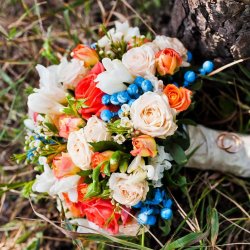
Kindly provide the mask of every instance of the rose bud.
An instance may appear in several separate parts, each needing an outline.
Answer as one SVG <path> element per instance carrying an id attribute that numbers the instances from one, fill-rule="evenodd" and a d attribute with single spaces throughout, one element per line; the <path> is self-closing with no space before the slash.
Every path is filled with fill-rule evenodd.
<path id="1" fill-rule="evenodd" d="M 97 52 L 93 49 L 89 47 L 82 44 L 80 44 L 75 48 L 74 48 L 71 54 L 72 57 L 75 58 L 80 59 L 78 60 L 84 61 L 84 65 L 85 67 L 89 67 L 93 66 L 97 63 L 99 62 L 99 58 Z"/>
<path id="2" fill-rule="evenodd" d="M 133 149 L 130 153 L 134 156 L 139 155 L 143 157 L 155 157 L 157 153 L 157 149 L 155 139 L 148 135 L 143 135 L 136 137 L 132 138 Z"/>
<path id="3" fill-rule="evenodd" d="M 175 50 L 168 48 L 165 49 L 160 51 L 156 54 L 156 66 L 158 73 L 162 76 L 169 74 L 167 75 L 173 75 L 178 69 L 181 66 L 182 62 L 182 58 Z"/>
<path id="4" fill-rule="evenodd" d="M 178 112 L 184 111 L 185 110 L 190 106 L 191 102 L 191 96 L 192 92 L 189 90 L 183 87 L 178 88 L 173 84 L 168 84 L 164 89 L 164 93 L 168 98 L 170 107 L 174 109 Z"/>

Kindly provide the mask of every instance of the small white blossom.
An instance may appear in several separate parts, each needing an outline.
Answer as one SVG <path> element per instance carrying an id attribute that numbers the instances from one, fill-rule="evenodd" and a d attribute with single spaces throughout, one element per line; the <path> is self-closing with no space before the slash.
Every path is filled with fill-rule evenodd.
<path id="1" fill-rule="evenodd" d="M 113 137 L 114 141 L 118 143 L 119 144 L 121 144 L 126 140 L 124 136 L 120 134 L 117 134 L 117 135 Z"/>

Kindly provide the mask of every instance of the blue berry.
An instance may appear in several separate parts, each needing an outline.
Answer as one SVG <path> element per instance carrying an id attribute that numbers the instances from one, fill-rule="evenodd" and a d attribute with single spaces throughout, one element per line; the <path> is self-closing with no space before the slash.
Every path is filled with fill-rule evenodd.
<path id="1" fill-rule="evenodd" d="M 140 213 L 138 216 L 138 222 L 141 224 L 146 224 L 148 219 L 148 215 L 147 215 L 144 213 Z"/>
<path id="2" fill-rule="evenodd" d="M 190 82 L 186 81 L 184 81 L 183 86 L 184 87 L 188 87 L 190 84 Z"/>
<path id="3" fill-rule="evenodd" d="M 100 115 L 101 119 L 106 122 L 111 121 L 109 120 L 113 117 L 113 113 L 109 110 L 103 110 Z"/>
<path id="4" fill-rule="evenodd" d="M 117 98 L 117 93 L 113 94 L 112 94 L 110 98 L 110 102 L 114 105 L 119 105 L 119 102 Z"/>
<path id="5" fill-rule="evenodd" d="M 135 100 L 136 99 L 130 99 L 128 103 L 129 106 L 131 106 Z"/>
<path id="6" fill-rule="evenodd" d="M 144 78 L 140 76 L 137 76 L 134 81 L 134 85 L 135 84 L 139 87 L 141 87 L 141 85 L 144 80 Z"/>
<path id="7" fill-rule="evenodd" d="M 205 75 L 206 73 L 206 71 L 202 68 L 200 68 L 199 71 L 201 75 Z"/>
<path id="8" fill-rule="evenodd" d="M 104 96 L 103 94 L 102 100 L 102 104 L 107 105 L 110 103 L 110 98 L 111 96 L 107 94 L 105 94 Z"/>
<path id="9" fill-rule="evenodd" d="M 128 86 L 127 90 L 129 94 L 129 95 L 133 96 L 139 93 L 139 90 L 137 85 L 136 84 L 132 84 Z"/>
<path id="10" fill-rule="evenodd" d="M 153 215 L 149 215 L 147 219 L 146 224 L 151 226 L 155 225 L 156 221 L 156 217 Z"/>
<path id="11" fill-rule="evenodd" d="M 171 209 L 169 208 L 165 208 L 161 209 L 161 217 L 166 220 L 168 220 L 172 217 L 172 213 L 173 214 Z"/>
<path id="12" fill-rule="evenodd" d="M 164 208 L 171 208 L 171 207 L 173 203 L 171 199 L 166 199 L 168 200 L 163 200 L 163 204 Z"/>
<path id="13" fill-rule="evenodd" d="M 184 79 L 189 82 L 191 83 L 195 81 L 196 77 L 196 74 L 192 71 L 187 71 L 184 75 Z"/>
<path id="14" fill-rule="evenodd" d="M 121 109 L 119 110 L 118 111 L 118 115 L 121 119 L 123 116 L 123 110 Z"/>
<path id="15" fill-rule="evenodd" d="M 152 81 L 146 80 L 145 80 L 141 83 L 141 87 L 144 93 L 145 92 L 152 91 L 153 90 L 153 86 L 151 82 Z"/>
<path id="16" fill-rule="evenodd" d="M 141 208 L 143 204 L 141 201 L 140 202 L 133 206 L 133 208 Z"/>
<path id="17" fill-rule="evenodd" d="M 189 50 L 187 53 L 187 62 L 191 62 L 193 57 L 191 52 Z"/>
<path id="18" fill-rule="evenodd" d="M 205 71 L 207 74 L 213 71 L 214 65 L 212 61 L 205 61 L 202 66 L 202 67 Z"/>
<path id="19" fill-rule="evenodd" d="M 97 43 L 93 43 L 89 46 L 93 49 L 97 49 L 96 48 Z"/>
<path id="20" fill-rule="evenodd" d="M 153 209 L 152 209 L 148 207 L 142 207 L 140 211 L 140 213 L 146 213 L 144 214 L 149 215 L 153 214 Z"/>
<path id="21" fill-rule="evenodd" d="M 120 103 L 124 104 L 122 103 L 127 103 L 130 99 L 130 97 L 127 91 L 120 91 L 122 92 L 118 92 L 117 95 L 117 99 Z"/>

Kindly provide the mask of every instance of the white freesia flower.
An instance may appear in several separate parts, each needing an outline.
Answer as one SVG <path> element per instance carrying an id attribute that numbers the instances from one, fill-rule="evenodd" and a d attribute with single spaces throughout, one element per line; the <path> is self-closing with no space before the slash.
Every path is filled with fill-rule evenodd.
<path id="1" fill-rule="evenodd" d="M 86 170 L 91 169 L 90 162 L 91 164 L 91 157 L 93 153 L 91 150 L 90 146 L 87 141 L 83 128 L 82 129 L 70 133 L 68 138 L 67 147 L 68 152 L 74 164 L 83 170 Z"/>
<path id="2" fill-rule="evenodd" d="M 37 65 L 36 68 L 40 77 L 39 86 L 40 88 L 35 90 L 35 93 L 32 93 L 28 98 L 28 105 L 29 109 L 35 112 L 46 114 L 61 114 L 60 110 L 64 107 L 62 105 L 66 100 L 66 89 L 70 87 L 70 86 L 79 74 L 83 74 L 84 69 L 82 61 L 76 59 L 72 59 L 69 63 L 66 58 L 62 58 L 62 59 L 59 65 L 54 65 L 47 67 L 47 68 L 41 65 Z"/>
<path id="3" fill-rule="evenodd" d="M 118 202 L 119 203 L 127 206 L 131 206 L 135 205 L 142 200 L 145 200 L 147 193 L 149 189 L 148 184 L 145 178 L 146 177 L 144 173 L 142 172 L 136 172 L 138 173 L 127 175 L 129 174 L 121 173 L 112 173 L 111 176 L 109 180 L 109 185 L 111 192 L 112 198 Z"/>
<path id="4" fill-rule="evenodd" d="M 31 119 L 25 119 L 24 122 L 25 127 L 31 131 L 34 131 L 36 127 L 35 124 L 35 122 Z"/>
<path id="5" fill-rule="evenodd" d="M 123 38 L 125 42 L 129 42 L 133 37 L 137 37 L 140 36 L 140 32 L 138 27 L 130 27 L 127 21 L 123 23 L 116 21 L 115 24 L 115 28 L 110 29 L 107 33 L 107 35 L 103 36 L 97 43 L 99 47 L 104 48 L 106 51 L 110 49 L 110 47 L 111 41 L 115 42 L 123 40 L 121 39 Z"/>
<path id="6" fill-rule="evenodd" d="M 86 219 L 79 218 L 70 220 L 71 225 L 78 225 L 77 229 L 77 233 L 98 233 L 96 232 L 103 233 L 108 233 L 106 232 L 108 231 L 104 230 L 94 223 L 87 220 L 88 219 Z"/>
<path id="7" fill-rule="evenodd" d="M 133 103 L 130 110 L 130 116 L 134 126 L 134 129 L 138 130 L 145 134 L 149 135 L 153 137 L 165 138 L 168 136 L 173 135 L 177 128 L 176 122 L 175 124 L 174 119 L 174 111 L 170 108 L 167 97 L 165 95 L 161 95 L 153 92 L 146 92 L 135 101 Z"/>
<path id="8" fill-rule="evenodd" d="M 129 173 L 144 172 L 144 173 L 149 180 L 152 180 L 155 174 L 155 170 L 153 166 L 151 165 L 146 165 L 144 160 L 141 156 L 137 155 L 132 161 L 128 167 L 127 172 Z"/>
<path id="9" fill-rule="evenodd" d="M 141 45 L 143 46 L 133 48 L 129 50 L 124 54 L 122 58 L 122 62 L 129 71 L 133 76 L 144 76 L 147 74 L 152 73 L 150 74 L 155 74 L 156 67 L 155 66 L 155 53 L 153 49 L 149 46 L 147 44 Z"/>
<path id="10" fill-rule="evenodd" d="M 104 92 L 111 95 L 112 94 L 121 91 L 128 89 L 124 83 L 132 83 L 134 79 L 133 78 L 132 76 L 119 59 L 112 60 L 108 58 L 104 58 L 102 61 L 103 66 L 106 70 L 98 75 L 95 81 L 98 82 L 96 86 Z"/>
<path id="11" fill-rule="evenodd" d="M 86 126 L 84 128 L 84 132 L 87 142 L 91 142 L 106 141 L 111 140 L 111 135 L 107 128 L 106 123 L 104 122 L 100 119 L 95 116 L 92 116 L 92 117 L 88 119 Z"/>
<path id="12" fill-rule="evenodd" d="M 183 60 L 182 66 L 185 67 L 189 66 L 190 65 L 187 61 L 187 50 L 184 46 L 179 39 L 175 38 L 167 37 L 163 35 L 159 35 L 161 36 L 156 36 L 153 42 L 160 50 L 162 50 L 166 48 L 170 48 L 175 50 L 175 51 L 179 53 Z"/>
<path id="13" fill-rule="evenodd" d="M 163 146 L 157 146 L 157 150 L 158 152 L 157 156 L 153 158 L 149 158 L 149 164 L 153 166 L 154 166 L 155 172 L 154 170 L 154 175 L 152 179 L 153 186 L 156 187 L 161 187 L 162 185 L 161 180 L 163 177 L 164 172 L 165 170 L 169 170 L 172 166 L 171 162 L 169 161 L 173 160 L 170 154 L 166 153 Z"/>
<path id="14" fill-rule="evenodd" d="M 61 110 L 65 107 L 50 96 L 46 95 L 46 93 L 42 91 L 38 90 L 40 91 L 33 93 L 29 95 L 27 104 L 28 104 L 29 109 L 30 109 L 35 112 L 43 114 L 54 114 L 56 115 L 61 114 Z"/>
<path id="15" fill-rule="evenodd" d="M 44 171 L 41 175 L 37 175 L 34 183 L 32 187 L 33 191 L 41 193 L 46 192 L 51 196 L 63 193 L 63 192 L 67 192 L 69 196 L 69 198 L 72 202 L 76 202 L 78 197 L 77 189 L 77 185 L 81 177 L 78 175 L 74 175 L 59 179 L 57 179 L 54 175 L 52 170 L 46 162 L 46 159 L 39 159 L 40 165 L 41 163 L 44 167 Z"/>

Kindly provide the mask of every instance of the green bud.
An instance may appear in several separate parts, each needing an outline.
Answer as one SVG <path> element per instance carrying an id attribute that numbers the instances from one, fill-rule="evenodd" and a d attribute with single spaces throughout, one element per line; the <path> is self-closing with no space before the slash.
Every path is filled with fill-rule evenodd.
<path id="1" fill-rule="evenodd" d="M 106 162 L 104 166 L 103 173 L 108 176 L 110 176 L 110 163 L 108 162 Z"/>
<path id="2" fill-rule="evenodd" d="M 121 157 L 121 151 L 115 151 L 112 155 L 110 159 L 110 171 L 112 172 L 116 171 L 117 167 L 118 169 L 120 159 Z"/>
<path id="3" fill-rule="evenodd" d="M 119 168 L 119 169 L 121 173 L 125 173 L 127 171 L 128 165 L 128 159 L 124 158 L 120 161 Z"/>

